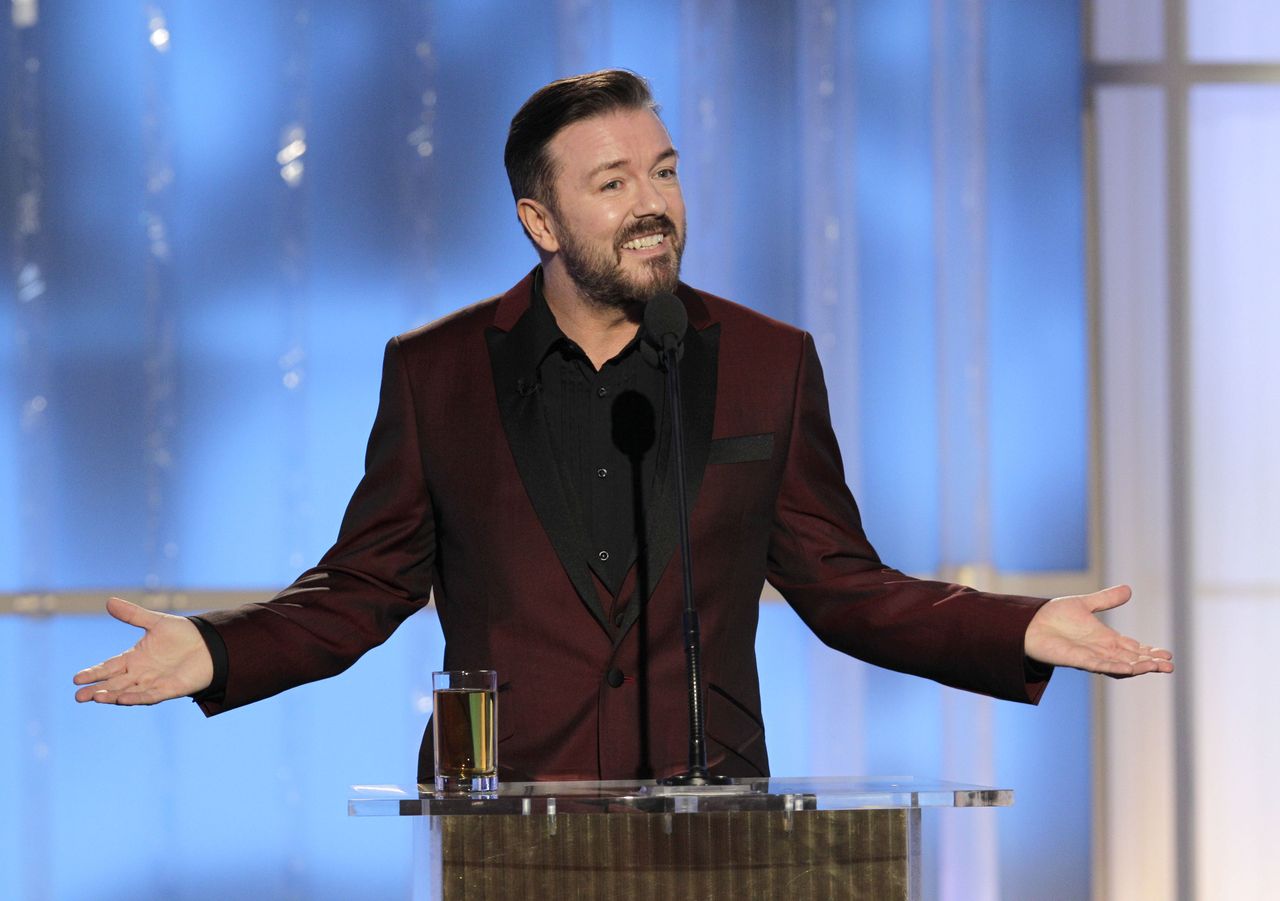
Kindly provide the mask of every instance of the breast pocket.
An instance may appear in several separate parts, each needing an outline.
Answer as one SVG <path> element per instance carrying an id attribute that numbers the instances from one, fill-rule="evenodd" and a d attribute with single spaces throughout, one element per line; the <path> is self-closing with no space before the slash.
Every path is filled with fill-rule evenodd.
<path id="1" fill-rule="evenodd" d="M 774 433 L 763 433 L 762 434 L 728 437 L 713 439 L 710 445 L 708 464 L 721 464 L 766 461 L 772 458 L 774 443 Z"/>

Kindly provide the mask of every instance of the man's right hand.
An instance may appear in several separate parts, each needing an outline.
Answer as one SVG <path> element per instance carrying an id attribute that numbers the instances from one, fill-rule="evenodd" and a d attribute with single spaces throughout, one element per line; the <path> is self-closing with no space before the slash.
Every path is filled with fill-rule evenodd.
<path id="1" fill-rule="evenodd" d="M 75 694 L 75 701 L 122 705 L 148 705 L 198 692 L 209 686 L 213 677 L 213 663 L 205 642 L 196 626 L 185 617 L 155 612 L 114 596 L 107 601 L 107 612 L 116 619 L 145 630 L 145 634 L 133 647 L 118 655 L 78 672 L 73 679 L 74 684 L 82 686 Z"/>

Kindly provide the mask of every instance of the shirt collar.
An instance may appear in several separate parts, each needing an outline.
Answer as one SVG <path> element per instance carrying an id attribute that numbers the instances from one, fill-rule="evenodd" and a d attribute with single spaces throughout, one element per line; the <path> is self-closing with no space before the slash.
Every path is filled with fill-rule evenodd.
<path id="1" fill-rule="evenodd" d="M 531 303 L 529 313 L 533 330 L 531 345 L 534 354 L 532 362 L 536 369 L 552 351 L 562 347 L 586 358 L 576 343 L 566 336 L 556 321 L 543 292 L 543 273 L 540 266 L 535 270 L 531 291 Z M 606 364 L 622 360 L 636 349 L 640 343 L 640 334 L 638 334 Z"/>
<path id="2" fill-rule="evenodd" d="M 552 350 L 563 344 L 567 346 L 575 346 L 564 334 L 556 322 L 543 293 L 543 274 L 540 266 L 534 273 L 531 295 L 531 305 L 529 313 L 533 330 L 531 345 L 534 367 L 538 366 Z"/>

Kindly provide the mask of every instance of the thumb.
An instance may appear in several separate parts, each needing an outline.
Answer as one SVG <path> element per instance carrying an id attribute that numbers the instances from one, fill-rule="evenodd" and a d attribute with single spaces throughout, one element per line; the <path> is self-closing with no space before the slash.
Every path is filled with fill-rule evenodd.
<path id="1" fill-rule="evenodd" d="M 112 597 L 107 600 L 106 609 L 109 615 L 127 624 L 144 629 L 149 629 L 161 621 L 162 615 L 121 598 Z"/>
<path id="2" fill-rule="evenodd" d="M 1087 606 L 1094 613 L 1119 607 L 1130 600 L 1132 592 L 1128 585 L 1117 585 L 1084 596 Z"/>

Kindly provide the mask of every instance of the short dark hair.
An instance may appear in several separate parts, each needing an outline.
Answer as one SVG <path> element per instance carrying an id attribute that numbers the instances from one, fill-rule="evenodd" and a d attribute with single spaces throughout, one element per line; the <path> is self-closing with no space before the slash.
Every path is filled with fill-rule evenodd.
<path id="1" fill-rule="evenodd" d="M 529 198 L 554 206 L 552 183 L 555 176 L 554 165 L 548 150 L 549 143 L 558 132 L 572 123 L 617 110 L 648 109 L 657 114 L 659 108 L 653 98 L 647 81 L 635 73 L 625 69 L 607 69 L 557 80 L 538 89 L 512 118 L 504 153 L 504 160 L 514 199 Z"/>

